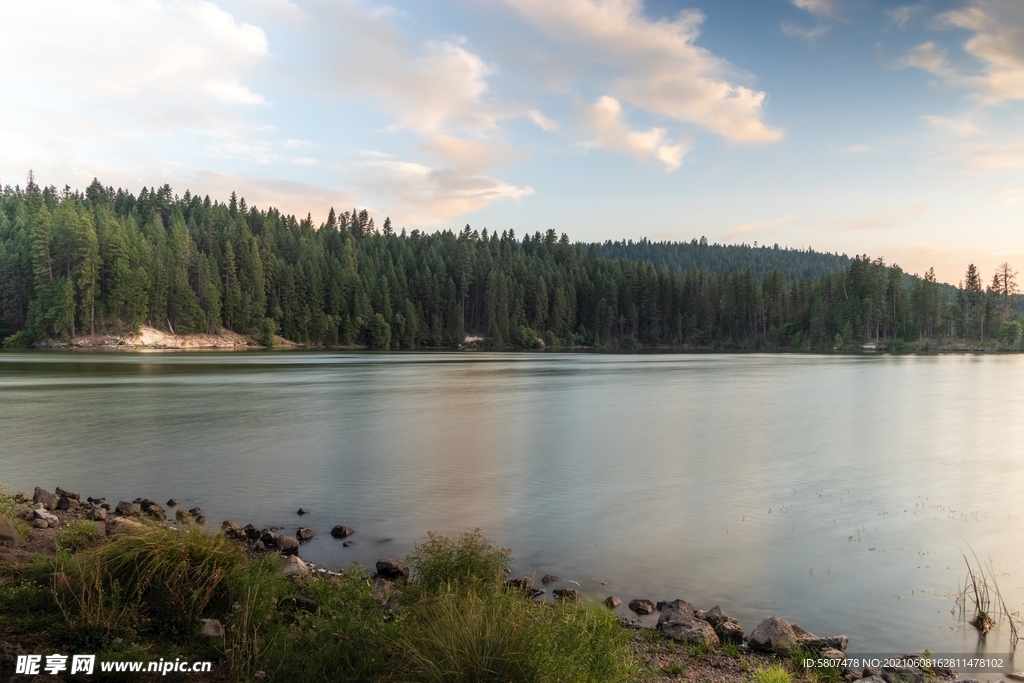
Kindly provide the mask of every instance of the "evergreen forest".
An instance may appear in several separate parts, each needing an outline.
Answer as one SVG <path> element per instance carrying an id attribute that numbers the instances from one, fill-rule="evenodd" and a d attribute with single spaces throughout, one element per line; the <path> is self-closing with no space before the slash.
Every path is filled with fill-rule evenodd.
<path id="1" fill-rule="evenodd" d="M 170 186 L 142 189 L 137 195 L 94 182 L 83 192 L 38 186 L 31 175 L 25 188 L 7 185 L 0 193 L 0 337 L 8 348 L 91 334 L 125 334 L 147 325 L 181 334 L 227 328 L 272 345 L 275 335 L 302 344 L 329 346 L 363 345 L 375 349 L 452 348 L 467 344 L 496 348 L 582 347 L 605 348 L 680 347 L 811 350 L 856 347 L 871 340 L 890 348 L 939 339 L 997 340 L 1008 347 L 1020 348 L 1022 331 L 1015 271 L 1006 263 L 988 280 L 971 264 L 958 288 L 937 283 L 932 269 L 919 278 L 882 259 L 763 247 L 709 245 L 705 242 L 580 244 L 551 229 L 516 236 L 515 231 L 396 231 L 387 217 L 379 227 L 366 210 L 331 211 L 322 223 L 248 205 L 233 193 L 226 203 L 172 190 Z"/>

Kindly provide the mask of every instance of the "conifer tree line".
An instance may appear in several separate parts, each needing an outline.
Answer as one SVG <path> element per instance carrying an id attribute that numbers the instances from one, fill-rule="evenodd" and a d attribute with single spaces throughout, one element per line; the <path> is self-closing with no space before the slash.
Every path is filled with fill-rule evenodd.
<path id="1" fill-rule="evenodd" d="M 331 211 L 323 223 L 249 206 L 233 193 L 226 204 L 190 194 L 176 196 L 169 186 L 143 189 L 137 196 L 93 181 L 84 193 L 38 186 L 30 174 L 26 187 L 5 186 L 0 194 L 0 338 L 10 347 L 95 333 L 124 334 L 147 325 L 177 333 L 216 332 L 224 327 L 271 344 L 275 334 L 310 345 L 362 345 L 382 349 L 456 347 L 472 336 L 491 347 L 588 346 L 603 348 L 677 346 L 816 349 L 842 347 L 873 339 L 892 345 L 928 338 L 999 339 L 1019 349 L 1022 331 L 1015 271 L 1004 263 L 987 287 L 972 264 L 960 286 L 949 296 L 930 269 L 924 277 L 908 276 L 897 266 L 861 255 L 813 278 L 776 269 L 759 276 L 753 267 L 725 268 L 714 269 L 706 263 L 685 268 L 656 265 L 649 259 L 605 258 L 594 245 L 575 244 L 552 229 L 519 238 L 511 231 L 395 231 L 387 218 L 379 228 L 365 210 Z"/>

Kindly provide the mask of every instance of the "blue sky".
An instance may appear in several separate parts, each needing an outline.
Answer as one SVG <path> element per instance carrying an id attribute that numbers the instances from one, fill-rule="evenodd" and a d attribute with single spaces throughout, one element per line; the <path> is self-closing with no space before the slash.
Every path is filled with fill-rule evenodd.
<path id="1" fill-rule="evenodd" d="M 362 0 L 93 0 L 1 1 L 5 27 L 0 118 L 0 182 L 23 184 L 28 168 L 45 184 L 83 186 L 94 178 L 131 189 L 168 182 L 175 188 L 224 198 L 233 189 L 253 203 L 323 220 L 328 208 L 363 207 L 408 229 L 483 228 L 523 232 L 554 228 L 578 241 L 630 238 L 772 243 L 884 257 L 915 273 L 934 265 L 941 279 L 957 282 L 970 261 L 989 274 L 1003 260 L 1024 266 L 1024 3 L 1019 0 L 923 0 L 914 4 L 874 0 L 413 0 L 385 4 Z"/>

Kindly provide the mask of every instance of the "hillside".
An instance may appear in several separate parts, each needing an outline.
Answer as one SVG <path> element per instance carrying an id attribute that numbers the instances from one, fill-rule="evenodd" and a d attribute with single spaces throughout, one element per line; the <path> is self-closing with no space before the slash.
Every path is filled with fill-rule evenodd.
<path id="1" fill-rule="evenodd" d="M 749 269 L 757 277 L 762 279 L 775 271 L 782 273 L 787 279 L 808 278 L 813 279 L 849 266 L 851 260 L 848 256 L 800 249 L 763 246 L 708 244 L 705 238 L 688 242 L 652 242 L 645 238 L 638 241 L 629 240 L 587 244 L 588 248 L 593 248 L 599 257 L 611 259 L 645 260 L 657 267 L 664 266 L 681 270 L 694 269 L 704 267 L 714 272 L 724 272 Z"/>

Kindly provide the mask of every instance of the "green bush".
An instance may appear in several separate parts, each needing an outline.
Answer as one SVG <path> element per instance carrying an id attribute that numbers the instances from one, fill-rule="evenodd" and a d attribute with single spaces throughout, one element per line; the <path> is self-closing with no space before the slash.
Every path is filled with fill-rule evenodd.
<path id="1" fill-rule="evenodd" d="M 623 681 L 634 672 L 634 665 L 628 653 L 628 635 L 607 610 L 596 604 L 584 603 L 537 604 L 518 592 L 465 590 L 445 592 L 428 600 L 409 616 L 393 645 L 405 679 L 429 683 L 505 683 L 509 681 L 540 683 L 559 681 Z"/>
<path id="2" fill-rule="evenodd" d="M 55 593 L 58 604 L 70 626 L 83 625 L 103 630 L 107 634 L 118 629 L 132 629 L 145 618 L 163 628 L 192 628 L 197 618 L 216 602 L 227 603 L 229 575 L 241 569 L 244 551 L 221 534 L 206 536 L 199 527 L 192 525 L 181 531 L 153 524 L 138 533 L 119 535 L 109 542 L 73 555 L 62 553 L 57 556 L 56 568 L 67 575 L 69 589 Z"/>
<path id="3" fill-rule="evenodd" d="M 27 330 L 22 330 L 3 339 L 2 346 L 6 348 L 28 348 L 37 340 L 36 336 L 31 333 Z"/>
<path id="4" fill-rule="evenodd" d="M 508 573 L 510 561 L 510 550 L 493 544 L 477 529 L 454 538 L 429 533 L 427 542 L 416 546 L 411 562 L 413 580 L 418 587 L 428 593 L 437 592 L 450 587 L 483 584 L 493 586 L 502 585 Z"/>

